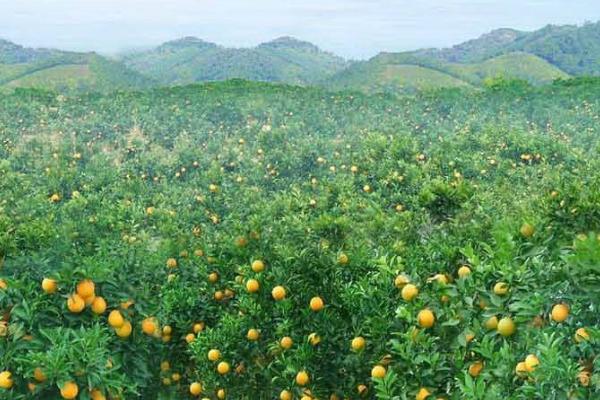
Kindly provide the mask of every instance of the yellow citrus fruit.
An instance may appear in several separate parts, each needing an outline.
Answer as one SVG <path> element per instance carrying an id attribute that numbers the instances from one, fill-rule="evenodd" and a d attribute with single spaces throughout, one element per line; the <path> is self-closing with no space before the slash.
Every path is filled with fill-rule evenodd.
<path id="1" fill-rule="evenodd" d="M 505 317 L 499 320 L 497 327 L 497 332 L 501 335 L 505 337 L 511 336 L 515 333 L 516 327 L 514 323 L 510 317 Z"/>
<path id="2" fill-rule="evenodd" d="M 79 313 L 83 311 L 85 307 L 85 303 L 84 299 L 77 294 L 73 294 L 68 297 L 67 303 L 67 307 L 70 312 L 75 313 Z"/>
<path id="3" fill-rule="evenodd" d="M 363 384 L 359 384 L 357 387 L 357 391 L 359 394 L 360 395 L 364 395 L 367 391 L 368 390 L 367 386 Z"/>
<path id="4" fill-rule="evenodd" d="M 120 311 L 118 310 L 112 310 L 109 314 L 108 319 L 108 323 L 111 327 L 115 328 L 119 328 L 123 326 L 125 321 Z"/>
<path id="5" fill-rule="evenodd" d="M 471 270 L 468 266 L 464 265 L 459 268 L 457 273 L 458 273 L 459 278 L 464 278 L 470 275 L 471 274 Z"/>
<path id="6" fill-rule="evenodd" d="M 415 285 L 411 284 L 406 284 L 402 289 L 401 294 L 402 298 L 406 301 L 412 301 L 418 295 L 419 291 L 417 287 Z"/>
<path id="7" fill-rule="evenodd" d="M 167 361 L 162 361 L 160 365 L 160 367 L 161 371 L 165 372 L 169 370 L 170 368 L 170 363 Z"/>
<path id="8" fill-rule="evenodd" d="M 143 320 L 141 325 L 143 333 L 147 334 L 148 335 L 153 335 L 157 332 L 158 328 L 158 325 L 155 318 L 151 317 L 148 317 Z"/>
<path id="9" fill-rule="evenodd" d="M 4 371 L 0 372 L 0 388 L 6 389 L 10 389 L 13 385 L 12 374 L 10 371 Z"/>
<path id="10" fill-rule="evenodd" d="M 280 345 L 282 348 L 287 350 L 287 349 L 291 348 L 293 344 L 293 340 L 291 337 L 287 336 L 285 337 L 283 337 L 280 341 Z"/>
<path id="11" fill-rule="evenodd" d="M 87 298 L 91 297 L 95 295 L 95 285 L 93 281 L 88 279 L 80 281 L 77 285 L 76 290 L 77 294 L 83 298 Z"/>
<path id="12" fill-rule="evenodd" d="M 533 354 L 531 354 L 526 357 L 525 361 L 525 368 L 527 372 L 532 372 L 536 369 L 539 364 L 539 359 Z"/>
<path id="13" fill-rule="evenodd" d="M 217 370 L 219 374 L 223 375 L 227 374 L 230 370 L 230 366 L 229 363 L 222 361 L 217 366 Z"/>
<path id="14" fill-rule="evenodd" d="M 260 334 L 258 330 L 253 328 L 251 329 L 249 329 L 247 333 L 247 339 L 250 341 L 257 341 L 259 338 Z"/>
<path id="15" fill-rule="evenodd" d="M 410 279 L 405 275 L 402 274 L 395 277 L 394 284 L 397 288 L 402 288 L 402 287 L 410 282 Z"/>
<path id="16" fill-rule="evenodd" d="M 209 361 L 217 361 L 220 359 L 221 355 L 220 351 L 216 349 L 210 349 L 207 356 Z"/>
<path id="17" fill-rule="evenodd" d="M 84 299 L 85 306 L 91 306 L 94 301 L 96 297 L 97 296 L 93 295 L 91 296 L 86 297 L 82 298 Z"/>
<path id="18" fill-rule="evenodd" d="M 277 286 L 272 289 L 272 296 L 274 300 L 279 301 L 284 299 L 286 295 L 286 291 L 284 287 L 282 286 Z"/>
<path id="19" fill-rule="evenodd" d="M 489 330 L 493 330 L 497 329 L 498 323 L 498 319 L 495 315 L 490 317 L 484 323 L 485 328 Z"/>
<path id="20" fill-rule="evenodd" d="M 169 268 L 173 268 L 177 267 L 177 260 L 174 258 L 168 258 L 166 262 L 166 266 Z"/>
<path id="21" fill-rule="evenodd" d="M 515 372 L 518 376 L 522 377 L 526 375 L 527 371 L 526 363 L 523 361 L 518 363 L 517 364 L 515 368 Z"/>
<path id="22" fill-rule="evenodd" d="M 218 281 L 219 277 L 218 273 L 214 272 L 213 272 L 208 275 L 208 279 L 210 283 L 216 283 Z"/>
<path id="23" fill-rule="evenodd" d="M 280 394 L 279 399 L 282 400 L 292 400 L 293 398 L 293 396 L 291 392 L 287 390 L 283 390 Z"/>
<path id="24" fill-rule="evenodd" d="M 185 341 L 189 344 L 195 341 L 195 335 L 192 333 L 188 333 L 185 337 Z"/>
<path id="25" fill-rule="evenodd" d="M 534 226 L 528 223 L 525 223 L 521 226 L 520 231 L 521 235 L 526 238 L 530 238 L 534 234 L 535 230 Z"/>
<path id="26" fill-rule="evenodd" d="M 371 373 L 372 378 L 381 379 L 385 376 L 386 372 L 386 368 L 381 365 L 377 365 L 372 368 Z"/>
<path id="27" fill-rule="evenodd" d="M 65 399 L 74 399 L 78 396 L 79 390 L 78 385 L 74 382 L 72 381 L 68 381 L 60 388 L 60 392 L 61 396 Z"/>
<path id="28" fill-rule="evenodd" d="M 199 396 L 202 392 L 202 385 L 198 382 L 194 382 L 190 384 L 189 391 L 192 396 Z"/>
<path id="29" fill-rule="evenodd" d="M 577 329 L 575 335 L 575 341 L 578 343 L 589 340 L 589 335 L 585 328 L 582 327 Z"/>
<path id="30" fill-rule="evenodd" d="M 563 322 L 568 318 L 569 314 L 569 309 L 568 305 L 564 304 L 557 304 L 553 306 L 551 313 L 552 320 L 559 323 Z"/>
<path id="31" fill-rule="evenodd" d="M 309 343 L 314 346 L 318 345 L 321 341 L 321 340 L 320 336 L 316 333 L 312 332 L 314 333 L 309 334 L 308 339 Z"/>
<path id="32" fill-rule="evenodd" d="M 365 345 L 366 342 L 364 338 L 360 336 L 359 336 L 352 339 L 351 344 L 351 346 L 352 350 L 357 351 L 364 349 Z"/>
<path id="33" fill-rule="evenodd" d="M 176 372 L 171 375 L 171 377 L 172 381 L 177 382 L 181 379 L 181 375 L 178 373 Z"/>
<path id="34" fill-rule="evenodd" d="M 249 279 L 246 284 L 246 288 L 249 293 L 255 293 L 259 291 L 260 285 L 258 281 L 254 279 Z"/>
<path id="35" fill-rule="evenodd" d="M 102 392 L 98 389 L 94 389 L 90 392 L 90 396 L 91 400 L 106 400 L 106 398 Z"/>
<path id="36" fill-rule="evenodd" d="M 128 320 L 124 320 L 123 324 L 119 327 L 114 329 L 117 335 L 118 336 L 122 338 L 126 338 L 130 336 L 132 332 L 132 326 L 130 322 Z"/>
<path id="37" fill-rule="evenodd" d="M 48 294 L 52 294 L 56 292 L 58 288 L 57 285 L 57 281 L 53 279 L 49 278 L 44 278 L 42 281 L 42 285 L 41 285 L 44 292 Z"/>
<path id="38" fill-rule="evenodd" d="M 223 389 L 219 389 L 217 392 L 217 398 L 221 400 L 226 398 L 226 391 Z"/>
<path id="39" fill-rule="evenodd" d="M 420 327 L 423 328 L 429 328 L 433 326 L 435 321 L 435 317 L 433 312 L 431 310 L 427 309 L 423 309 L 418 313 L 417 317 L 417 321 Z"/>
<path id="40" fill-rule="evenodd" d="M 107 306 L 106 302 L 103 297 L 97 296 L 96 296 L 93 301 L 91 305 L 91 309 L 94 314 L 99 315 L 103 314 L 106 310 Z"/>
<path id="41" fill-rule="evenodd" d="M 261 260 L 254 260 L 251 265 L 251 268 L 253 272 L 257 273 L 262 272 L 265 268 L 264 262 Z"/>
<path id="42" fill-rule="evenodd" d="M 36 367 L 34 370 L 34 379 L 39 382 L 45 382 L 47 379 L 46 375 L 40 367 Z"/>
<path id="43" fill-rule="evenodd" d="M 344 265 L 348 264 L 349 260 L 349 258 L 345 253 L 341 253 L 338 257 L 338 262 L 340 265 Z"/>
<path id="44" fill-rule="evenodd" d="M 320 297 L 316 296 L 310 299 L 310 309 L 315 312 L 321 311 L 324 307 L 324 303 L 322 299 Z"/>
<path id="45" fill-rule="evenodd" d="M 295 379 L 296 383 L 300 386 L 304 386 L 308 384 L 310 380 L 308 373 L 305 371 L 302 371 L 298 372 Z"/>
<path id="46" fill-rule="evenodd" d="M 415 399 L 418 400 L 426 400 L 431 394 L 428 389 L 424 388 L 420 388 L 416 395 Z"/>
<path id="47" fill-rule="evenodd" d="M 193 325 L 193 332 L 197 334 L 198 333 L 204 330 L 205 326 L 204 322 L 198 322 Z"/>
<path id="48" fill-rule="evenodd" d="M 162 329 L 162 334 L 166 336 L 171 335 L 172 333 L 172 327 L 169 325 L 165 325 Z"/>
<path id="49" fill-rule="evenodd" d="M 580 371 L 578 374 L 578 379 L 581 385 L 585 387 L 588 387 L 590 383 L 590 372 L 588 371 Z"/>
<path id="50" fill-rule="evenodd" d="M 493 291 L 496 295 L 501 296 L 506 295 L 509 289 L 509 285 L 503 282 L 499 282 L 494 285 Z"/>

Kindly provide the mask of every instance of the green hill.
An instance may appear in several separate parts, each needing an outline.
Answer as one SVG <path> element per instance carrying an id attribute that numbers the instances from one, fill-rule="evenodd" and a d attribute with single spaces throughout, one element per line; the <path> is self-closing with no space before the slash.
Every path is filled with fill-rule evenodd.
<path id="1" fill-rule="evenodd" d="M 195 82 L 212 81 L 239 78 L 250 80 L 299 84 L 310 84 L 330 76 L 346 67 L 347 63 L 344 59 L 321 50 L 312 44 L 287 37 L 280 38 L 253 48 L 226 48 L 194 38 L 189 37 L 184 39 L 168 42 L 152 50 L 126 56 L 123 61 L 129 67 L 164 84 L 183 84 Z"/>

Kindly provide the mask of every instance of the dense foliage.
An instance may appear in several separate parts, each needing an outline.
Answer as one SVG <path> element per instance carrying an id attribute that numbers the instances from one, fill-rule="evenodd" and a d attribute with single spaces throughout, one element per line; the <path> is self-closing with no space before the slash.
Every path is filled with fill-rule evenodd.
<path id="1" fill-rule="evenodd" d="M 449 90 L 402 97 L 325 92 L 321 90 L 236 81 L 149 91 L 68 97 L 45 91 L 21 90 L 0 99 L 0 311 L 0 398 L 182 399 L 194 395 L 212 399 L 359 399 L 592 399 L 600 397 L 600 207 L 600 80 L 583 78 L 534 89 L 523 82 L 492 81 L 484 91 Z"/>

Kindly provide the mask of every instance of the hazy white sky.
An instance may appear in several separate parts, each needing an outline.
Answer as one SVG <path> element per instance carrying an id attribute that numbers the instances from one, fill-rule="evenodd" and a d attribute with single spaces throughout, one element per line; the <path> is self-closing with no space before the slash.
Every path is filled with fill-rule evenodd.
<path id="1" fill-rule="evenodd" d="M 113 53 L 124 49 L 150 46 L 182 36 L 194 36 L 228 46 L 250 46 L 284 35 L 289 35 L 313 42 L 324 49 L 352 58 L 369 57 L 382 50 L 392 51 L 407 50 L 423 47 L 437 47 L 448 46 L 500 27 L 533 30 L 550 23 L 561 24 L 600 20 L 600 0 L 308 0 L 18 0 L 0 0 L 0 37 L 29 46 L 43 46 L 74 50 L 94 50 L 106 53 Z"/>

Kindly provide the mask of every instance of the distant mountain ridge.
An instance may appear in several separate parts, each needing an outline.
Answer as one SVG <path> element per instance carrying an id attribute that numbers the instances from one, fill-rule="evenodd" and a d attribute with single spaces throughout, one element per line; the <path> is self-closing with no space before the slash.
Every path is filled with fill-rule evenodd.
<path id="1" fill-rule="evenodd" d="M 312 43 L 285 36 L 248 48 L 229 48 L 191 36 L 169 41 L 147 50 L 128 53 L 116 60 L 93 53 L 80 53 L 49 49 L 30 49 L 0 38 L 0 87 L 38 86 L 60 90 L 86 91 L 90 90 L 141 89 L 157 86 L 182 85 L 199 82 L 239 79 L 301 85 L 318 85 L 333 90 L 358 90 L 370 92 L 423 90 L 444 87 L 477 87 L 489 80 L 500 77 L 525 80 L 532 84 L 543 84 L 553 80 L 585 75 L 600 76 L 600 22 L 581 25 L 550 25 L 530 33 L 508 28 L 496 29 L 477 38 L 444 49 L 421 49 L 403 52 L 382 52 L 369 60 L 354 62 L 322 50 Z"/>

